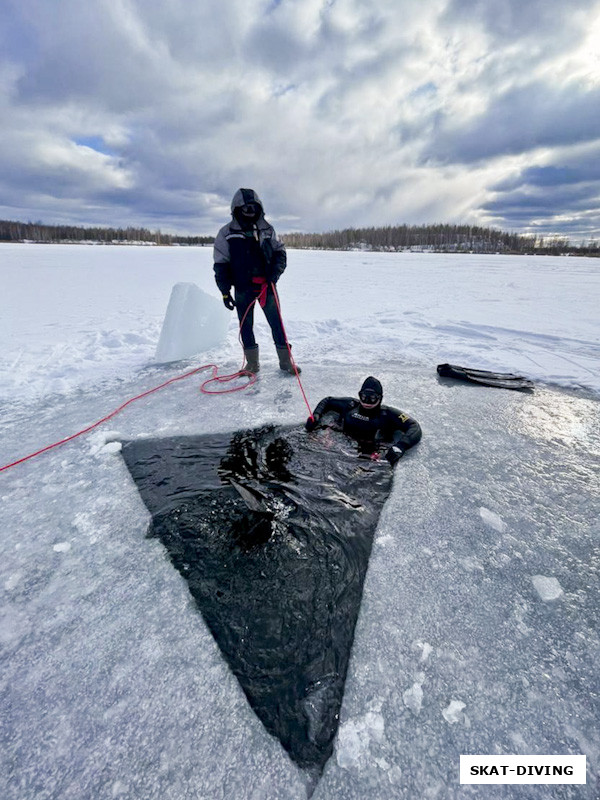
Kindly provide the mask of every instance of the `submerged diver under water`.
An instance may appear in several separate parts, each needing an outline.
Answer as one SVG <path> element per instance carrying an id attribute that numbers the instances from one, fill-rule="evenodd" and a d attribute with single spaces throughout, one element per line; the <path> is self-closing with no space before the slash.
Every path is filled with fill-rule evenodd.
<path id="1" fill-rule="evenodd" d="M 358 399 L 347 397 L 325 397 L 317 405 L 312 415 L 305 423 L 306 430 L 311 431 L 317 427 L 326 413 L 333 412 L 344 433 L 357 441 L 361 453 L 377 459 L 383 445 L 390 444 L 383 456 L 393 467 L 407 450 L 419 442 L 423 433 L 418 422 L 399 410 L 390 406 L 382 405 L 383 391 L 380 381 L 371 375 L 364 381 L 358 394 Z"/>

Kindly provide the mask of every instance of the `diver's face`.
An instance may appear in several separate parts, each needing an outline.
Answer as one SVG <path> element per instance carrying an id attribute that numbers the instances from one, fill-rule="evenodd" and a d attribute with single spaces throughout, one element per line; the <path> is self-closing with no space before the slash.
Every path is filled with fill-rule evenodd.
<path id="1" fill-rule="evenodd" d="M 369 389 L 359 391 L 359 398 L 360 404 L 363 408 L 368 409 L 373 409 L 380 405 L 381 401 L 381 397 L 374 391 Z"/>

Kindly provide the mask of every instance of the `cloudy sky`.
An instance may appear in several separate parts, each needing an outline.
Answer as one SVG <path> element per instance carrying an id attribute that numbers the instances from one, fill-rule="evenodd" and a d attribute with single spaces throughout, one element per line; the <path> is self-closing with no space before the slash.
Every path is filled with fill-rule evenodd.
<path id="1" fill-rule="evenodd" d="M 139 225 L 168 232 L 212 234 L 228 219 L 231 196 L 239 186 L 256 188 L 277 231 L 320 231 L 353 226 L 437 222 L 481 224 L 522 232 L 559 233 L 577 241 L 600 235 L 600 0 L 84 0 L 0 0 L 0 218 L 76 224 Z"/>

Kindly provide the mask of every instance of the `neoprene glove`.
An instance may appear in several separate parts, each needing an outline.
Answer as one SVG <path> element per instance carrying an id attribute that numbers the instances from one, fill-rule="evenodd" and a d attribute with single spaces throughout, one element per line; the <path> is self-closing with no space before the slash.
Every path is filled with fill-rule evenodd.
<path id="1" fill-rule="evenodd" d="M 314 430 L 317 425 L 319 421 L 320 417 L 313 415 L 307 419 L 305 425 L 305 429 L 310 432 Z"/>
<path id="2" fill-rule="evenodd" d="M 223 298 L 223 302 L 225 306 L 228 310 L 234 310 L 235 306 L 235 303 L 230 293 L 228 292 L 227 294 L 223 294 L 222 296 Z"/>
<path id="3" fill-rule="evenodd" d="M 391 446 L 387 451 L 385 455 L 386 460 L 393 466 L 401 459 L 404 453 L 400 448 L 396 446 Z"/>

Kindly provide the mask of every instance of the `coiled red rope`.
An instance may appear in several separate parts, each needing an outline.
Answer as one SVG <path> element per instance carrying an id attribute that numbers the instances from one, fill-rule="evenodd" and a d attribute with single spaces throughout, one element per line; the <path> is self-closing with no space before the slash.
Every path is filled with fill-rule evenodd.
<path id="1" fill-rule="evenodd" d="M 211 395 L 228 393 L 243 390 L 255 383 L 257 378 L 256 374 L 244 369 L 244 361 L 241 369 L 237 372 L 228 375 L 218 376 L 218 367 L 215 365 L 206 365 L 213 369 L 213 375 L 201 384 L 200 389 L 202 393 Z M 246 384 L 227 389 L 213 390 L 209 390 L 206 388 L 211 382 L 225 383 L 240 377 L 245 377 L 247 376 L 249 380 Z M 239 323 L 239 328 L 238 339 L 243 346 L 241 338 L 241 332 L 243 324 L 249 312 L 253 308 L 259 297 L 256 297 L 249 305 Z"/>
<path id="2" fill-rule="evenodd" d="M 214 364 L 206 364 L 172 378 L 148 390 L 130 398 L 108 414 L 90 425 L 75 433 L 5 465 L 0 467 L 0 472 L 5 471 L 73 440 L 93 430 L 113 418 L 128 406 L 134 402 L 150 395 L 174 383 L 185 379 L 204 370 L 209 369 L 214 370 L 212 376 L 201 384 L 200 391 L 206 394 L 223 394 L 243 390 L 254 384 L 257 378 L 255 374 L 243 369 L 228 375 L 218 376 L 218 366 Z M 275 289 L 275 285 L 271 284 L 273 290 L 289 353 L 302 394 L 309 411 L 309 415 L 312 416 L 311 410 L 298 373 L 285 332 L 278 296 Z M 226 383 L 241 377 L 248 377 L 248 382 L 240 386 L 212 391 L 205 388 L 212 382 Z M 241 337 L 241 328 L 247 314 L 259 298 L 257 297 L 249 306 L 240 322 L 240 339 Z"/>

